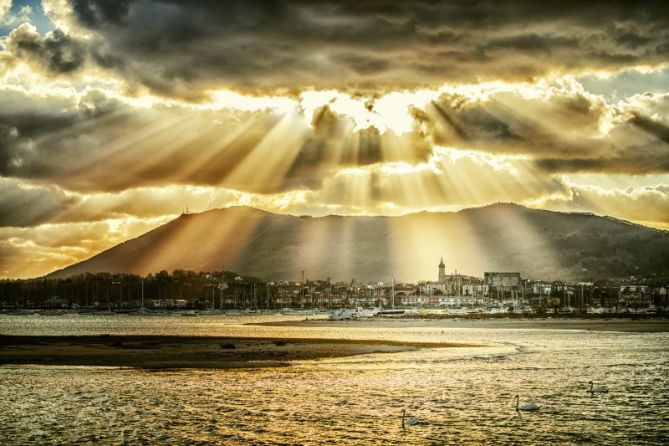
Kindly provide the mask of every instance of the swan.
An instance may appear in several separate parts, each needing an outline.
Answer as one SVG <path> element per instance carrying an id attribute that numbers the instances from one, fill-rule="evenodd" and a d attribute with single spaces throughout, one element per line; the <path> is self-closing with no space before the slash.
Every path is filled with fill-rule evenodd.
<path id="1" fill-rule="evenodd" d="M 519 395 L 515 395 L 516 405 L 516 411 L 537 411 L 541 408 L 538 405 L 532 402 L 525 403 L 521 405 L 519 403 Z"/>
<path id="2" fill-rule="evenodd" d="M 594 386 L 593 381 L 589 381 L 590 388 L 589 391 L 592 395 L 595 393 L 608 393 L 610 389 L 606 386 Z"/>
<path id="3" fill-rule="evenodd" d="M 407 418 L 405 409 L 402 409 L 402 429 L 406 429 L 405 425 L 411 426 L 416 425 L 423 424 L 423 421 L 417 418 L 413 417 L 408 417 Z"/>

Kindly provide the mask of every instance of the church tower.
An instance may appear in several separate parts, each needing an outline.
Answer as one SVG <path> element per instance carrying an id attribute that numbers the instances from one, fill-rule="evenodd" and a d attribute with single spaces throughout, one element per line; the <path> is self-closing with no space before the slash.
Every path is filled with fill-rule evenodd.
<path id="1" fill-rule="evenodd" d="M 443 256 L 438 266 L 439 270 L 438 281 L 441 283 L 445 283 L 446 281 L 445 265 L 443 261 Z"/>

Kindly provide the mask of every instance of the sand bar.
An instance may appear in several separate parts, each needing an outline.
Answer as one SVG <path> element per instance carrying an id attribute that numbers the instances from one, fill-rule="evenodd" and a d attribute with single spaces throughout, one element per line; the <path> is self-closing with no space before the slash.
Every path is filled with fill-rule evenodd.
<path id="1" fill-rule="evenodd" d="M 290 361 L 340 357 L 372 353 L 392 353 L 427 348 L 465 347 L 473 345 L 448 343 L 433 343 L 335 339 L 285 338 L 195 337 L 173 336 L 101 336 L 0 336 L 0 364 L 102 366 L 113 366 L 163 369 L 168 368 L 254 368 L 288 366 Z"/>

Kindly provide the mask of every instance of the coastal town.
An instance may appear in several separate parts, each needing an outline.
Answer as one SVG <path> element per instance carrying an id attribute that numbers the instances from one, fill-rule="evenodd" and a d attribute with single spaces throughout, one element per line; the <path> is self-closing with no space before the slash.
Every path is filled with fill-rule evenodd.
<path id="1" fill-rule="evenodd" d="M 393 315 L 429 311 L 454 315 L 489 314 L 617 314 L 621 313 L 660 314 L 669 311 L 669 284 L 632 276 L 617 281 L 575 282 L 550 281 L 524 278 L 520 272 L 485 272 L 483 278 L 462 274 L 455 269 L 449 275 L 442 257 L 437 265 L 435 279 L 410 283 L 393 279 L 385 282 L 366 283 L 353 278 L 349 282 L 304 278 L 298 281 L 269 281 L 228 272 L 198 273 L 180 270 L 169 273 L 163 271 L 145 276 L 126 274 L 93 273 L 62 279 L 0 280 L 0 311 L 7 312 L 38 309 L 59 310 L 132 312 L 136 310 L 162 312 L 187 310 L 205 312 L 281 310 L 315 310 L 332 311 L 350 308 L 353 316 L 364 313 Z"/>

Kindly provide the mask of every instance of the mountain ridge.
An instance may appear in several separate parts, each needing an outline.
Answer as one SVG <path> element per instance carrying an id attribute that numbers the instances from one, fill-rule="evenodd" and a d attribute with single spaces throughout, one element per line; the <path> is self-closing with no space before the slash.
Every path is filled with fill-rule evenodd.
<path id="1" fill-rule="evenodd" d="M 131 273 L 146 274 L 162 270 L 185 269 L 208 271 L 227 269 L 272 280 L 298 278 L 303 269 L 309 277 L 348 280 L 352 277 L 367 281 L 387 280 L 391 275 L 409 280 L 434 279 L 438 257 L 445 256 L 450 267 L 471 275 L 482 275 L 482 271 L 509 270 L 520 271 L 523 277 L 570 280 L 627 277 L 631 275 L 669 275 L 669 232 L 610 217 L 593 214 L 538 210 L 511 203 L 496 203 L 454 212 L 421 212 L 396 216 L 344 216 L 335 214 L 319 217 L 278 214 L 250 207 L 239 206 L 209 210 L 201 213 L 184 214 L 138 237 L 123 242 L 88 259 L 51 273 L 46 277 L 63 277 L 89 272 Z"/>

